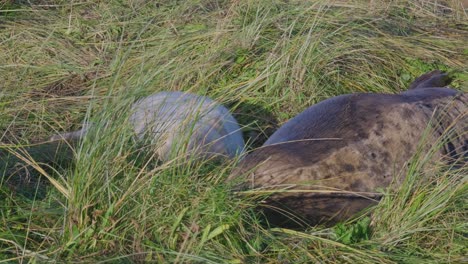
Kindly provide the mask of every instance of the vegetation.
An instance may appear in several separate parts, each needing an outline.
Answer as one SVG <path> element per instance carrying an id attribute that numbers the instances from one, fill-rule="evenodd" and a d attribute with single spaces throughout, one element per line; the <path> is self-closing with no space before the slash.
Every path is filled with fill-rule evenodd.
<path id="1" fill-rule="evenodd" d="M 454 76 L 453 87 L 466 91 L 468 78 L 468 16 L 459 0 L 436 1 L 426 0 L 374 1 L 196 0 L 192 1 L 94 0 L 66 1 L 62 0 L 3 1 L 0 6 L 0 158 L 13 157 L 14 162 L 0 166 L 0 262 L 112 262 L 207 263 L 368 263 L 467 262 L 467 167 L 449 170 L 441 166 L 427 166 L 427 157 L 420 153 L 412 162 L 403 186 L 396 191 L 388 191 L 381 203 L 357 219 L 331 227 L 319 226 L 301 230 L 270 228 L 255 209 L 256 200 L 234 194 L 225 180 L 236 162 L 217 163 L 180 158 L 162 164 L 148 153 L 140 151 L 124 121 L 130 104 L 138 98 L 160 91 L 187 91 L 208 96 L 226 105 L 239 120 L 251 148 L 258 146 L 281 124 L 307 107 L 329 97 L 351 92 L 377 92 L 394 93 L 404 90 L 414 78 L 425 72 L 436 68 L 448 71 Z M 79 129 L 84 119 L 98 124 L 83 141 L 70 146 L 52 146 L 40 143 L 58 132 Z M 45 154 L 56 150 L 71 156 L 71 162 L 46 163 Z M 13 166 L 18 163 L 27 164 L 26 168 Z M 12 175 L 21 179 L 11 181 Z"/>

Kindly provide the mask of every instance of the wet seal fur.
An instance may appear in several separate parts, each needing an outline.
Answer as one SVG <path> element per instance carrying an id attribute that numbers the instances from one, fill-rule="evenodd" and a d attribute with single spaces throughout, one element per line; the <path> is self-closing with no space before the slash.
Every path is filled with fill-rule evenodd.
<path id="1" fill-rule="evenodd" d="M 138 100 L 132 106 L 129 121 L 138 139 L 153 146 L 158 158 L 163 161 L 169 160 L 182 151 L 194 157 L 201 158 L 215 158 L 222 157 L 233 158 L 244 151 L 244 142 L 241 130 L 236 120 L 230 113 L 227 108 L 207 97 L 183 92 L 160 92 Z M 82 130 L 52 136 L 49 141 L 64 140 L 77 140 L 84 136 L 93 125 L 89 124 L 84 124 Z"/>
<path id="2" fill-rule="evenodd" d="M 377 203 L 381 196 L 378 189 L 388 187 L 398 173 L 417 151 L 417 147 L 430 121 L 434 124 L 426 142 L 434 142 L 449 130 L 451 136 L 445 139 L 444 146 L 435 156 L 446 157 L 448 162 L 460 162 L 465 165 L 468 158 L 468 138 L 467 133 L 468 95 L 449 88 L 440 88 L 449 82 L 447 75 L 439 71 L 433 71 L 422 76 L 415 80 L 408 91 L 397 94 L 349 94 L 331 98 L 310 107 L 286 123 L 269 138 L 262 147 L 247 155 L 229 177 L 229 181 L 244 179 L 237 189 L 242 190 L 254 189 L 258 192 L 272 193 L 263 202 L 262 210 L 271 224 L 292 227 L 298 224 L 313 225 L 321 223 L 333 223 L 347 219 L 369 206 Z"/>

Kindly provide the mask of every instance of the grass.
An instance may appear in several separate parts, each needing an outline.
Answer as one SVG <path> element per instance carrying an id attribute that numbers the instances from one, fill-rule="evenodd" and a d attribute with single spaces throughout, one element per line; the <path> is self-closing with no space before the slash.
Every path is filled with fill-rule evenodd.
<path id="1" fill-rule="evenodd" d="M 456 89 L 467 91 L 467 58 L 468 19 L 460 1 L 373 1 L 369 3 L 361 1 L 209 1 L 99 1 L 87 0 L 75 1 L 36 1 L 0 1 L 0 155 L 15 154 L 30 166 L 14 175 L 32 175 L 14 190 L 4 179 L 0 180 L 0 262 L 100 262 L 219 263 L 431 263 L 467 261 L 466 221 L 467 201 L 466 168 L 451 170 L 425 165 L 424 157 L 415 158 L 401 189 L 388 193 L 380 204 L 358 219 L 332 227 L 319 226 L 300 231 L 267 227 L 253 208 L 257 201 L 233 195 L 225 179 L 236 162 L 217 163 L 178 159 L 163 163 L 139 151 L 124 121 L 130 104 L 140 97 L 160 91 L 187 91 L 208 96 L 228 106 L 240 122 L 251 147 L 259 146 L 277 127 L 310 105 L 329 97 L 351 92 L 377 92 L 394 93 L 404 90 L 413 79 L 426 71 L 437 68 L 452 72 Z M 82 141 L 71 147 L 59 147 L 73 157 L 73 164 L 58 162 L 48 166 L 41 154 L 56 150 L 56 146 L 39 144 L 55 133 L 77 129 L 85 119 L 101 124 Z M 11 175 L 4 164 L 3 175 Z"/>

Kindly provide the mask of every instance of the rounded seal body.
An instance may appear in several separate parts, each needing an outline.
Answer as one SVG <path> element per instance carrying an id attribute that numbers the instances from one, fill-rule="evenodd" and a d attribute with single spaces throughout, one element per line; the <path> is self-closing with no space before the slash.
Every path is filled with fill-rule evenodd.
<path id="1" fill-rule="evenodd" d="M 230 176 L 228 180 L 244 179 L 237 189 L 258 189 L 272 193 L 264 201 L 264 212 L 270 222 L 277 225 L 296 226 L 297 223 L 314 224 L 327 222 L 332 223 L 345 220 L 367 207 L 377 203 L 381 196 L 379 190 L 398 180 L 395 176 L 405 172 L 406 165 L 416 152 L 420 141 L 435 142 L 448 130 L 452 132 L 445 145 L 435 156 L 448 156 L 462 162 L 466 162 L 468 151 L 467 119 L 468 103 L 468 96 L 448 88 L 436 88 L 419 87 L 400 94 L 349 94 L 328 99 L 310 107 L 284 124 L 269 138 L 263 146 L 246 156 Z M 430 133 L 425 133 L 429 123 L 435 124 Z M 291 219 L 294 214 L 297 218 Z"/>
<path id="2" fill-rule="evenodd" d="M 236 120 L 225 107 L 207 97 L 183 92 L 160 92 L 139 100 L 132 105 L 129 120 L 138 140 L 150 144 L 160 160 L 166 161 L 180 154 L 186 154 L 196 158 L 203 158 L 222 157 L 233 158 L 244 151 L 244 142 L 241 130 Z M 55 135 L 49 140 L 77 140 L 84 136 L 94 125 L 85 122 L 82 129 L 77 131 Z"/>
<path id="3" fill-rule="evenodd" d="M 191 154 L 196 154 L 206 158 L 214 157 L 220 155 L 232 158 L 243 152 L 244 144 L 241 130 L 237 122 L 225 107 L 219 104 L 207 97 L 186 93 L 178 92 L 160 92 L 137 101 L 132 108 L 133 112 L 129 119 L 138 138 L 142 140 L 150 140 L 152 145 L 156 146 L 156 151 L 161 160 L 168 160 L 172 153 L 176 153 L 183 150 Z"/>

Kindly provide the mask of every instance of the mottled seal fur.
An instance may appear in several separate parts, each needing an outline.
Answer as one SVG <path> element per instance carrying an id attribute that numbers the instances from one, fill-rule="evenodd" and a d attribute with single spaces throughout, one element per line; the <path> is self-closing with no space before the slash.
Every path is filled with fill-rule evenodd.
<path id="1" fill-rule="evenodd" d="M 246 156 L 230 176 L 229 180 L 246 179 L 237 189 L 257 189 L 274 193 L 263 201 L 265 215 L 271 223 L 279 225 L 290 225 L 292 220 L 287 217 L 281 217 L 284 213 L 297 216 L 307 224 L 330 223 L 346 220 L 368 206 L 376 203 L 381 196 L 378 190 L 389 186 L 396 176 L 417 151 L 417 147 L 431 119 L 434 125 L 426 140 L 433 143 L 444 133 L 451 132 L 443 147 L 435 156 L 445 156 L 449 159 L 466 162 L 468 149 L 467 124 L 468 96 L 449 88 L 440 88 L 448 82 L 447 75 L 439 71 L 434 71 L 420 77 L 411 85 L 409 90 L 400 94 L 367 94 L 363 93 L 342 95 L 328 99 L 310 107 L 283 125 L 267 140 L 263 146 Z"/>
<path id="2" fill-rule="evenodd" d="M 208 158 L 222 156 L 232 158 L 244 151 L 244 142 L 240 128 L 236 120 L 225 107 L 207 97 L 181 92 L 160 92 L 137 101 L 132 106 L 129 121 L 138 139 L 143 140 L 149 140 L 161 160 L 166 161 L 170 159 L 172 154 L 182 151 L 201 157 Z M 63 139 L 78 139 L 88 132 L 91 125 L 86 124 L 82 130 L 56 135 L 51 138 L 52 141 Z"/>

